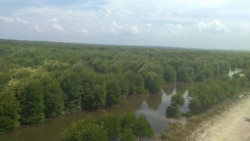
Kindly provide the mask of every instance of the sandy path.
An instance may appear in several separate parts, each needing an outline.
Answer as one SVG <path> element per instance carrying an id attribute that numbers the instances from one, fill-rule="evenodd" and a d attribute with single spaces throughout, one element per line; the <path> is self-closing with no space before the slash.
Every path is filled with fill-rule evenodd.
<path id="1" fill-rule="evenodd" d="M 226 111 L 221 114 L 216 116 L 209 121 L 205 122 L 201 125 L 201 128 L 194 132 L 190 138 L 189 137 L 188 141 L 250 141 L 250 96 L 245 96 L 238 102 Z"/>

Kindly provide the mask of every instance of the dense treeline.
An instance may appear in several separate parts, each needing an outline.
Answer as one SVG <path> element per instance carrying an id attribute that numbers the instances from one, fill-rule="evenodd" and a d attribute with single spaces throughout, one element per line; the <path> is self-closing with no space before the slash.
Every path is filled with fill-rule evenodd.
<path id="1" fill-rule="evenodd" d="M 149 138 L 153 137 L 153 132 L 145 116 L 141 115 L 137 119 L 133 113 L 127 113 L 119 117 L 112 114 L 107 114 L 103 116 L 97 120 L 94 118 L 89 116 L 82 120 L 77 122 L 75 122 L 67 128 L 65 129 L 61 136 L 62 136 L 62 141 L 118 141 L 116 140 L 124 141 L 135 141 L 136 138 L 140 140 L 144 138 Z"/>
<path id="2" fill-rule="evenodd" d="M 232 79 L 227 78 L 220 80 L 216 80 L 212 81 L 212 80 L 200 83 L 193 86 L 190 90 L 190 94 L 192 98 L 190 102 L 189 107 L 191 109 L 192 113 L 198 113 L 206 111 L 206 110 L 214 104 L 216 104 L 222 101 L 227 98 L 237 98 L 238 94 L 243 90 L 244 90 L 250 86 L 246 77 L 240 77 L 239 75 L 235 75 Z"/>
<path id="3" fill-rule="evenodd" d="M 250 64 L 250 56 L 248 52 L 210 51 L 200 50 L 165 48 L 122 47 L 110 46 L 59 43 L 18 41 L 0 40 L 0 122 L 0 133 L 16 127 L 22 124 L 29 124 L 40 123 L 46 118 L 51 118 L 59 116 L 65 113 L 83 109 L 88 110 L 94 110 L 101 107 L 109 107 L 119 104 L 122 98 L 130 95 L 147 93 L 154 94 L 159 93 L 164 83 L 170 83 L 175 81 L 182 82 L 201 82 L 209 87 L 208 93 L 213 92 L 214 89 L 212 85 L 213 82 L 220 83 L 225 79 L 229 87 L 234 87 L 239 85 L 240 79 L 250 80 L 249 74 Z M 192 95 L 200 107 L 193 111 L 201 111 L 201 109 L 219 101 L 227 96 L 227 92 L 232 93 L 238 89 L 225 90 L 225 95 L 216 97 L 211 101 L 208 97 L 207 104 L 203 105 L 201 101 L 203 99 L 198 89 L 193 88 Z M 237 77 L 227 80 L 226 78 L 230 69 L 234 69 L 239 68 L 246 70 L 246 77 Z M 224 81 L 219 87 L 225 87 Z M 240 84 L 239 89 L 246 84 Z"/>

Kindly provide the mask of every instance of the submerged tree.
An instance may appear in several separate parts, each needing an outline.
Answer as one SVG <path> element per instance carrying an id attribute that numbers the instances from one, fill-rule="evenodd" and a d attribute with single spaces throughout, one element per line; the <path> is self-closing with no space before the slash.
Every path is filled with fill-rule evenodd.
<path id="1" fill-rule="evenodd" d="M 137 119 L 135 127 L 135 137 L 136 135 L 139 139 L 139 141 L 140 141 L 144 138 L 149 138 L 153 137 L 153 132 L 150 125 L 147 120 L 145 116 L 144 115 L 140 115 Z"/>
<path id="2" fill-rule="evenodd" d="M 139 140 L 140 140 L 144 138 L 149 138 L 153 137 L 153 132 L 145 116 L 141 116 L 137 118 L 133 114 L 129 113 L 130 114 L 125 114 L 120 117 L 116 116 L 112 114 L 107 114 L 102 117 L 96 121 L 95 119 L 89 116 L 85 118 L 86 119 L 74 123 L 64 130 L 64 131 L 61 136 L 62 137 L 62 141 L 100 141 L 98 140 L 107 141 L 115 141 L 119 140 L 124 141 L 135 141 L 136 136 Z"/>
<path id="3" fill-rule="evenodd" d="M 119 84 L 117 80 L 115 79 L 111 79 L 113 80 L 109 80 L 107 83 L 107 90 L 106 103 L 108 107 L 109 105 L 109 107 L 114 105 L 119 104 L 119 103 L 121 99 L 121 89 Z"/>
<path id="4" fill-rule="evenodd" d="M 42 122 L 45 118 L 45 114 L 44 111 L 45 107 L 44 102 L 44 97 L 42 84 L 39 81 L 35 80 L 27 80 L 27 81 L 24 85 L 21 90 L 21 93 L 18 97 L 19 102 L 20 100 L 21 108 L 21 122 L 24 124 L 31 124 L 38 123 Z"/>
<path id="5" fill-rule="evenodd" d="M 108 141 L 108 135 L 106 131 L 103 126 L 97 124 L 95 120 L 91 117 L 84 118 L 86 119 L 74 123 L 70 126 L 62 133 L 61 140 L 64 141 Z"/>
<path id="6" fill-rule="evenodd" d="M 182 113 L 178 106 L 176 105 L 170 105 L 167 109 L 166 114 L 167 112 L 167 117 L 178 118 L 182 115 Z"/>
<path id="7" fill-rule="evenodd" d="M 1 93 L 0 94 L 0 133 L 3 133 L 8 130 L 13 129 L 19 126 L 19 120 L 20 116 L 19 114 L 20 110 L 19 103 L 14 95 L 14 93 L 12 91 L 8 90 L 5 89 L 5 92 Z"/>
<path id="8" fill-rule="evenodd" d="M 149 92 L 151 94 L 157 94 L 160 90 L 162 86 L 162 79 L 159 75 L 154 72 L 151 72 L 147 73 L 147 74 L 145 78 L 145 87 Z"/>
<path id="9" fill-rule="evenodd" d="M 175 95 L 171 97 L 171 104 L 174 105 L 180 105 L 180 106 L 184 105 L 185 101 L 182 95 L 183 94 L 175 94 Z"/>

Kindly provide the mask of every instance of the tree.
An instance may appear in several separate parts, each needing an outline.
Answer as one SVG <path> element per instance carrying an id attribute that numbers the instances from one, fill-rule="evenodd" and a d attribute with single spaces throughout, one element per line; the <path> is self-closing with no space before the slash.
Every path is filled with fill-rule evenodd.
<path id="1" fill-rule="evenodd" d="M 120 135 L 120 140 L 123 141 L 135 141 L 135 135 L 134 135 L 132 130 L 130 129 L 124 129 L 123 132 L 124 133 Z"/>
<path id="2" fill-rule="evenodd" d="M 14 93 L 12 91 L 8 90 L 5 89 L 4 92 L 0 93 L 0 133 L 3 133 L 8 130 L 13 129 L 19 126 L 19 120 L 20 116 L 19 114 L 20 110 L 19 103 L 14 95 Z"/>
<path id="3" fill-rule="evenodd" d="M 141 115 L 137 118 L 135 126 L 135 136 L 137 136 L 138 137 L 140 141 L 143 139 L 141 138 L 149 138 L 153 137 L 153 132 L 150 125 L 145 116 L 146 115 Z"/>
<path id="4" fill-rule="evenodd" d="M 179 108 L 175 105 L 171 105 L 167 108 L 167 112 L 165 113 L 167 113 L 167 117 L 178 118 L 180 117 L 182 113 Z"/>
<path id="5" fill-rule="evenodd" d="M 106 130 L 110 141 L 114 141 L 118 139 L 119 139 L 121 132 L 120 122 L 118 117 L 112 114 L 106 114 L 99 119 L 99 124 L 104 127 L 105 131 Z"/>
<path id="6" fill-rule="evenodd" d="M 63 114 L 64 112 L 64 104 L 65 96 L 61 89 L 59 84 L 58 83 L 58 82 L 53 79 L 48 77 L 49 78 L 44 78 L 41 80 L 43 84 L 44 100 L 45 107 L 45 111 L 46 117 L 56 117 Z"/>
<path id="7" fill-rule="evenodd" d="M 124 114 L 120 117 L 121 127 L 123 130 L 127 129 L 131 129 L 133 132 L 134 135 L 136 131 L 135 132 L 136 128 L 135 127 L 137 120 L 134 114 L 132 113 L 126 113 Z"/>
<path id="8" fill-rule="evenodd" d="M 143 138 L 149 138 L 153 137 L 153 132 L 145 116 L 141 115 L 137 119 L 134 114 L 130 113 L 126 113 L 119 118 L 119 117 L 112 114 L 106 114 L 100 118 L 96 121 L 94 118 L 89 116 L 85 118 L 86 119 L 74 123 L 64 130 L 61 136 L 62 137 L 62 141 L 95 141 L 100 140 L 105 141 L 109 140 L 110 141 L 118 141 L 116 140 L 125 141 L 135 141 L 135 136 L 139 138 L 140 141 Z"/>
<path id="9" fill-rule="evenodd" d="M 121 95 L 126 96 L 130 95 L 129 94 L 129 83 L 128 78 L 122 75 L 118 75 L 117 78 L 118 79 L 121 90 Z"/>
<path id="10" fill-rule="evenodd" d="M 183 94 L 175 94 L 175 95 L 171 97 L 172 106 L 173 105 L 180 105 L 180 106 L 184 105 L 185 101 L 182 95 Z"/>
<path id="11" fill-rule="evenodd" d="M 142 75 L 138 73 L 135 73 L 132 72 L 128 73 L 126 77 L 128 78 L 129 91 L 129 95 L 140 94 L 144 93 L 145 89 L 144 91 L 144 79 Z"/>
<path id="12" fill-rule="evenodd" d="M 151 94 L 157 94 L 160 90 L 162 86 L 162 81 L 161 77 L 154 72 L 150 72 L 146 75 L 145 80 L 145 87 L 149 92 Z"/>
<path id="13" fill-rule="evenodd" d="M 185 64 L 181 66 L 179 68 L 178 66 L 177 73 L 177 80 L 181 82 L 192 82 L 193 80 L 194 75 L 194 71 L 192 67 L 191 67 L 186 64 Z"/>
<path id="14" fill-rule="evenodd" d="M 200 110 L 200 105 L 201 107 L 199 100 L 197 98 L 193 98 L 190 100 L 189 107 L 192 113 L 199 113 L 201 109 Z"/>
<path id="15" fill-rule="evenodd" d="M 108 136 L 106 131 L 103 126 L 98 125 L 95 120 L 91 117 L 90 117 L 85 118 L 85 119 L 78 122 L 74 123 L 68 127 L 68 128 L 63 131 L 62 136 L 62 141 L 108 141 Z"/>
<path id="16" fill-rule="evenodd" d="M 98 80 L 98 76 L 92 73 L 84 73 L 83 78 L 81 84 L 82 84 L 81 89 L 81 102 L 82 108 L 83 108 L 87 110 L 95 110 L 100 107 L 100 106 L 105 105 L 106 99 L 106 85 L 102 84 L 102 80 Z"/>
<path id="17" fill-rule="evenodd" d="M 173 67 L 170 65 L 166 65 L 164 68 L 164 80 L 167 82 L 171 82 L 176 81 L 176 72 L 174 68 L 175 67 Z"/>
<path id="18" fill-rule="evenodd" d="M 82 77 L 79 72 L 77 72 L 66 70 L 66 71 L 62 76 L 60 79 L 60 84 L 61 88 L 66 95 L 65 106 L 66 110 L 68 111 L 72 111 L 79 110 L 81 107 L 81 97 L 80 93 L 81 83 L 81 79 Z"/>
<path id="19" fill-rule="evenodd" d="M 115 79 L 111 79 L 113 80 L 109 80 L 107 83 L 107 90 L 106 103 L 108 107 L 115 105 L 119 103 L 121 99 L 121 91 L 118 81 Z"/>
<path id="20" fill-rule="evenodd" d="M 21 119 L 20 119 L 23 124 L 31 124 L 38 123 L 42 122 L 45 118 L 44 109 L 45 109 L 44 100 L 43 89 L 42 85 L 38 80 L 28 79 L 27 81 L 21 89 L 21 95 L 18 96 L 18 100 L 20 101 L 21 107 Z"/>

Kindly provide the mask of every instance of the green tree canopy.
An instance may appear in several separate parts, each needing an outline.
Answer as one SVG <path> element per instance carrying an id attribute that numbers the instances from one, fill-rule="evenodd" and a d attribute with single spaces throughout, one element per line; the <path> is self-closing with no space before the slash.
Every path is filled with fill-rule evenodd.
<path id="1" fill-rule="evenodd" d="M 20 118 L 19 114 L 20 110 L 20 106 L 19 103 L 14 95 L 14 92 L 8 89 L 5 89 L 5 92 L 1 93 L 0 94 L 0 133 L 3 133 L 8 130 L 13 129 L 19 126 L 19 118 Z"/>

